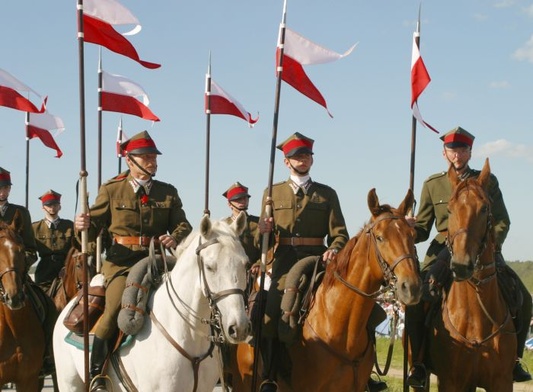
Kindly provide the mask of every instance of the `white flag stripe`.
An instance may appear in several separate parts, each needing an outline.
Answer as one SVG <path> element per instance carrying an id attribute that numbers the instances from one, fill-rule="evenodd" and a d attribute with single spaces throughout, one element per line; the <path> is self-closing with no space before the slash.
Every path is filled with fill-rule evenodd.
<path id="1" fill-rule="evenodd" d="M 0 69 L 0 85 L 19 91 L 27 92 L 31 92 L 40 97 L 40 94 L 39 94 L 29 87 L 4 70 Z"/>
<path id="2" fill-rule="evenodd" d="M 149 99 L 147 94 L 144 90 L 143 87 L 127 78 L 119 75 L 110 74 L 102 70 L 102 85 L 103 91 L 129 96 L 136 97 L 142 97 L 142 101 L 146 107 L 149 105 Z"/>
<path id="3" fill-rule="evenodd" d="M 241 104 L 214 82 L 214 80 L 211 80 L 211 95 L 216 95 L 221 96 L 225 98 L 230 102 L 237 107 L 237 109 L 241 112 L 244 117 L 244 118 L 248 119 L 250 118 L 249 114 Z"/>
<path id="4" fill-rule="evenodd" d="M 139 21 L 131 12 L 131 11 L 115 0 L 85 0 L 83 7 L 84 9 L 84 14 L 91 16 L 95 18 L 106 22 L 112 25 L 125 25 L 132 24 L 136 26 L 131 31 L 121 34 L 124 35 L 133 35 L 139 32 L 142 28 Z"/>
<path id="5" fill-rule="evenodd" d="M 347 56 L 353 51 L 357 44 L 355 44 L 342 54 L 332 51 L 309 40 L 286 27 L 285 35 L 284 54 L 299 62 L 301 65 L 321 64 L 335 61 Z"/>
<path id="6" fill-rule="evenodd" d="M 64 124 L 61 118 L 57 116 L 53 115 L 48 112 L 45 112 L 40 114 L 35 114 L 33 113 L 29 115 L 29 124 L 42 129 L 49 130 L 64 130 Z"/>

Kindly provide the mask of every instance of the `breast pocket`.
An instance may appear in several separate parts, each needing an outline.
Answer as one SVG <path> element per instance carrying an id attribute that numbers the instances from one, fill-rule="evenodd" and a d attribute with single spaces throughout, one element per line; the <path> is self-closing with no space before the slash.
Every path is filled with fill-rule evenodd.
<path id="1" fill-rule="evenodd" d="M 120 218 L 121 225 L 129 227 L 135 227 L 136 224 L 138 224 L 139 216 L 139 208 L 138 204 L 136 200 L 119 199 L 117 200 L 113 200 L 112 205 L 112 210 L 114 214 L 118 214 Z"/>

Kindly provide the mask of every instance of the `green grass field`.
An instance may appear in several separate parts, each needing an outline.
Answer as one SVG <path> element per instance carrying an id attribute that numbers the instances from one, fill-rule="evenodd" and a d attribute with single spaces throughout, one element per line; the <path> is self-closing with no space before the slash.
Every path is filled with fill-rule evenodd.
<path id="1" fill-rule="evenodd" d="M 403 383 L 402 379 L 403 375 L 403 349 L 400 341 L 396 341 L 394 346 L 392 359 L 388 376 L 382 376 L 382 380 L 386 381 L 389 387 L 388 392 L 403 392 Z M 387 355 L 390 343 L 390 339 L 385 337 L 377 337 L 377 353 L 378 363 L 382 371 L 384 368 L 386 363 Z M 526 368 L 533 372 L 533 351 L 526 350 L 523 360 Z M 436 382 L 432 382 L 430 392 L 437 391 L 437 387 Z M 533 381 L 519 384 L 530 386 L 533 390 Z"/>

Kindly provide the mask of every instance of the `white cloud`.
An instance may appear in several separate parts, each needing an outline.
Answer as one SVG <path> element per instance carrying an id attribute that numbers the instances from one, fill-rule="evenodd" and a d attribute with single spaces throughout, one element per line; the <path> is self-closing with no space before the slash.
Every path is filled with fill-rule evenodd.
<path id="1" fill-rule="evenodd" d="M 507 8 L 512 6 L 515 4 L 515 0 L 502 0 L 494 4 L 494 7 L 497 8 Z"/>
<path id="2" fill-rule="evenodd" d="M 513 58 L 514 58 L 520 61 L 525 60 L 533 63 L 533 35 L 522 47 L 516 50 L 513 54 Z"/>
<path id="3" fill-rule="evenodd" d="M 504 139 L 500 139 L 474 148 L 472 153 L 474 157 L 503 156 L 514 159 L 524 159 L 529 162 L 533 162 L 533 146 L 527 146 L 523 144 L 515 144 Z"/>
<path id="4" fill-rule="evenodd" d="M 528 5 L 530 6 L 524 8 L 524 12 L 525 12 L 527 16 L 532 17 L 533 17 L 533 3 L 532 5 Z"/>
<path id="5" fill-rule="evenodd" d="M 494 81 L 489 84 L 489 87 L 495 89 L 505 89 L 510 87 L 510 86 L 509 82 L 505 81 Z"/>

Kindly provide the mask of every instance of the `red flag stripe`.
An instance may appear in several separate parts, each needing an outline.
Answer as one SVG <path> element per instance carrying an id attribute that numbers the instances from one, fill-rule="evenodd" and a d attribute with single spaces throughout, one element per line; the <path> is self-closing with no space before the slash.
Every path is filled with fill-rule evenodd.
<path id="1" fill-rule="evenodd" d="M 132 59 L 147 68 L 152 69 L 158 68 L 162 65 L 141 60 L 134 46 L 123 36 L 114 29 L 110 24 L 87 15 L 83 15 L 84 31 L 84 41 L 91 43 L 101 45 L 114 52 L 125 56 Z"/>
<path id="2" fill-rule="evenodd" d="M 160 121 L 160 119 L 145 105 L 134 97 L 118 94 L 102 91 L 101 94 L 102 110 L 129 114 L 137 116 L 147 120 L 156 121 Z"/>
<path id="3" fill-rule="evenodd" d="M 57 155 L 55 157 L 60 158 L 63 154 L 60 148 L 59 148 L 50 132 L 48 130 L 42 129 L 28 124 L 27 129 L 28 135 L 26 136 L 30 139 L 37 137 L 41 140 L 44 145 L 52 149 L 56 150 Z"/>
<path id="4" fill-rule="evenodd" d="M 0 86 L 0 106 L 8 107 L 14 109 L 32 113 L 43 113 L 45 109 L 44 107 L 44 103 L 40 110 L 29 100 L 24 97 L 14 89 L 4 86 Z"/>
<path id="5" fill-rule="evenodd" d="M 298 91 L 309 98 L 327 109 L 326 101 L 320 92 L 311 81 L 305 72 L 302 65 L 287 55 L 283 55 L 283 63 L 282 80 L 290 85 Z M 279 64 L 279 49 L 278 47 L 276 56 L 278 60 L 277 64 Z M 332 117 L 329 111 L 328 114 Z"/>
<path id="6" fill-rule="evenodd" d="M 422 59 L 422 57 L 418 57 L 411 70 L 412 91 L 412 95 L 411 108 L 418 99 L 420 95 L 427 86 L 431 80 L 428 72 Z"/>

